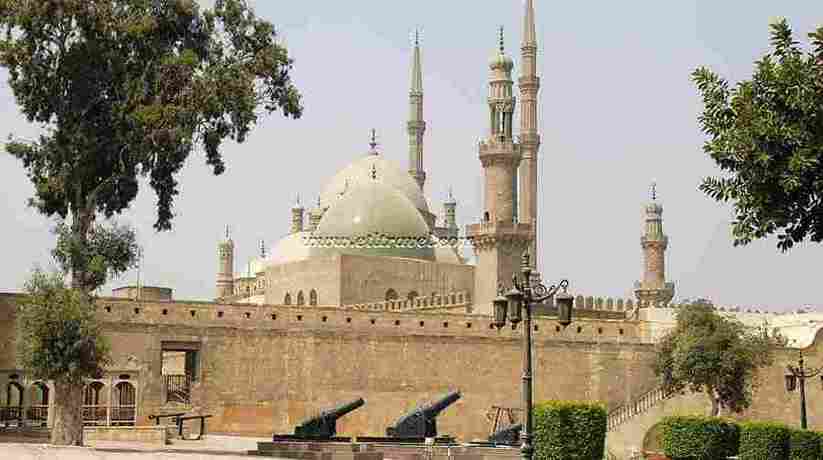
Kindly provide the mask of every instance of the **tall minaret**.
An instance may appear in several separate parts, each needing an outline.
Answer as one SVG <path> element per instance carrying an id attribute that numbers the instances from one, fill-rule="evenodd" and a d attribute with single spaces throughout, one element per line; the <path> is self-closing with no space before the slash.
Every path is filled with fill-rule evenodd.
<path id="1" fill-rule="evenodd" d="M 666 307 L 674 296 L 674 283 L 667 283 L 665 277 L 665 254 L 668 244 L 668 238 L 663 232 L 662 220 L 663 208 L 657 201 L 656 184 L 653 184 L 651 190 L 651 200 L 645 207 L 645 224 L 644 233 L 641 237 L 641 245 L 644 257 L 643 280 L 635 283 L 635 293 L 640 307 Z"/>
<path id="2" fill-rule="evenodd" d="M 422 191 L 425 185 L 426 175 L 423 165 L 423 139 L 426 128 L 426 124 L 423 117 L 423 91 L 422 76 L 421 55 L 419 43 L 419 32 L 415 31 L 415 38 L 411 74 L 411 84 L 409 96 L 410 104 L 409 120 L 407 126 L 409 137 L 409 173 L 417 183 Z"/>
<path id="3" fill-rule="evenodd" d="M 535 237 L 530 246 L 532 268 L 536 270 L 539 255 L 537 245 L 538 178 L 538 156 L 541 140 L 538 131 L 538 95 L 540 87 L 540 80 L 537 74 L 537 43 L 533 0 L 525 0 L 524 27 L 521 48 L 521 69 L 519 81 L 521 108 L 519 141 L 521 148 L 522 159 L 519 171 L 519 221 L 532 224 L 535 232 Z"/>
<path id="4" fill-rule="evenodd" d="M 234 243 L 229 234 L 229 228 L 227 225 L 226 230 L 226 239 L 218 244 L 218 267 L 216 285 L 216 298 L 221 299 L 229 297 L 234 294 L 234 273 L 233 269 L 234 257 Z"/>
<path id="5" fill-rule="evenodd" d="M 512 129 L 515 101 L 512 78 L 513 60 L 504 51 L 503 32 L 501 27 L 499 50 L 493 57 L 490 63 L 489 95 L 488 99 L 490 114 L 490 136 L 479 144 L 479 156 L 484 172 L 484 210 L 480 223 L 467 226 L 466 234 L 473 246 L 477 259 L 474 293 L 475 311 L 480 314 L 492 314 L 492 300 L 496 297 L 499 284 L 510 285 L 513 273 L 520 268 L 521 255 L 533 238 L 532 226 L 528 223 L 520 223 L 515 220 L 516 198 L 515 184 L 518 167 L 521 159 L 520 145 L 514 142 Z"/>

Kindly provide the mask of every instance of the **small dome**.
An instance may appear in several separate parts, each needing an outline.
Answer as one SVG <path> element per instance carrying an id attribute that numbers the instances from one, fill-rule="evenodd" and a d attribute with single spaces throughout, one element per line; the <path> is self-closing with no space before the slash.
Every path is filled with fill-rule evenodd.
<path id="1" fill-rule="evenodd" d="M 427 202 L 418 185 L 409 174 L 393 162 L 377 154 L 369 154 L 356 160 L 336 174 L 326 185 L 320 195 L 320 201 L 323 208 L 331 207 L 344 195 L 364 182 L 373 182 L 371 175 L 372 167 L 377 171 L 377 181 L 398 190 L 412 203 L 414 207 L 422 212 L 429 212 Z"/>
<path id="2" fill-rule="evenodd" d="M 310 255 L 309 247 L 306 243 L 306 238 L 310 236 L 311 232 L 299 232 L 290 234 L 280 240 L 274 245 L 270 256 L 267 261 L 270 265 L 290 262 L 302 260 L 308 258 Z"/>
<path id="3" fill-rule="evenodd" d="M 489 65 L 492 70 L 496 70 L 500 68 L 509 71 L 513 70 L 514 64 L 512 58 L 508 56 L 508 55 L 501 51 L 497 51 L 490 60 Z"/>
<path id="4" fill-rule="evenodd" d="M 240 273 L 240 277 L 246 278 L 247 277 L 255 277 L 258 273 L 263 272 L 267 268 L 268 264 L 267 260 L 260 257 L 254 257 L 247 263 L 243 269 L 243 273 Z"/>
<path id="5" fill-rule="evenodd" d="M 396 257 L 406 257 L 430 260 L 434 260 L 434 251 L 430 244 L 422 248 L 409 243 L 414 240 L 429 238 L 428 226 L 418 210 L 404 194 L 379 180 L 379 172 L 376 179 L 369 179 L 350 189 L 326 211 L 313 236 L 319 239 L 327 238 L 332 246 L 313 248 L 313 254 L 340 253 Z M 371 241 L 358 241 L 359 238 L 374 237 L 380 235 L 404 238 L 405 244 L 390 247 Z M 333 237 L 346 241 L 331 241 Z"/>

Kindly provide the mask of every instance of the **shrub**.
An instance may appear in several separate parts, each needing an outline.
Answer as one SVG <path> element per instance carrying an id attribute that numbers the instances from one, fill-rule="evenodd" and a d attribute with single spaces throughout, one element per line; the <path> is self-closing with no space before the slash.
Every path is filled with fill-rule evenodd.
<path id="1" fill-rule="evenodd" d="M 719 418 L 691 416 L 666 417 L 662 423 L 662 445 L 665 455 L 675 460 L 685 459 L 696 460 L 715 460 L 737 455 L 737 449 L 740 433 L 739 428 L 735 423 Z"/>
<path id="2" fill-rule="evenodd" d="M 790 460 L 820 460 L 820 434 L 811 431 L 803 430 L 791 430 L 790 439 Z"/>
<path id="3" fill-rule="evenodd" d="M 552 401 L 536 405 L 534 413 L 534 428 L 535 460 L 602 460 L 604 456 L 605 442 L 607 423 L 607 413 L 604 406 L 590 403 L 561 401 Z"/>
<path id="4" fill-rule="evenodd" d="M 791 431 L 787 426 L 775 423 L 755 422 L 742 424 L 741 427 L 739 453 L 740 460 L 788 460 Z"/>

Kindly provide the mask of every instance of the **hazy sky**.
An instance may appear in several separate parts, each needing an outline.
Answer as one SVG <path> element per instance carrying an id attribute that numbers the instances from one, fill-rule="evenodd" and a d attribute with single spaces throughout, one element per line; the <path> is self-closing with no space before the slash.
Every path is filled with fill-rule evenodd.
<path id="1" fill-rule="evenodd" d="M 696 190 L 702 177 L 718 171 L 701 149 L 704 138 L 696 121 L 702 105 L 688 74 L 698 65 L 706 65 L 734 82 L 751 76 L 753 61 L 768 49 L 768 22 L 774 16 L 787 16 L 798 38 L 807 43 L 806 34 L 823 21 L 823 3 L 811 0 L 659 1 L 536 1 L 541 86 L 539 115 L 543 142 L 540 159 L 540 269 L 548 281 L 568 277 L 574 294 L 628 297 L 641 272 L 640 234 L 642 210 L 652 179 L 656 178 L 670 244 L 667 256 L 667 277 L 677 284 L 676 298 L 703 296 L 722 304 L 785 310 L 807 304 L 823 306 L 820 265 L 823 260 L 823 245 L 804 244 L 782 255 L 772 239 L 734 249 L 730 235 L 731 206 L 719 205 Z M 383 154 L 407 167 L 407 119 L 411 33 L 416 26 L 422 28 L 426 131 L 425 143 L 426 193 L 438 215 L 449 186 L 453 187 L 461 225 L 476 221 L 480 215 L 482 174 L 475 144 L 488 133 L 486 97 L 487 63 L 496 46 L 498 25 L 505 26 L 507 48 L 519 69 L 522 1 L 433 0 L 401 1 L 255 1 L 257 13 L 279 27 L 296 62 L 293 76 L 304 96 L 305 114 L 298 122 L 273 115 L 263 120 L 244 145 L 226 145 L 227 172 L 214 178 L 200 156 L 194 154 L 182 174 L 173 232 L 153 232 L 155 195 L 145 186 L 132 209 L 119 219 L 135 226 L 145 251 L 142 275 L 146 284 L 172 286 L 178 299 L 211 299 L 215 294 L 216 245 L 228 223 L 236 245 L 236 268 L 258 253 L 261 238 L 270 247 L 289 230 L 290 210 L 297 194 L 313 203 L 323 184 L 337 171 L 366 152 L 370 129 L 376 128 Z M 0 291 L 18 291 L 33 265 L 49 266 L 53 223 L 24 205 L 33 190 L 20 164 L 9 155 L 0 155 L 0 177 L 4 198 L 0 202 Z M 7 83 L 8 74 L 0 69 L 0 135 L 32 136 L 38 131 L 21 117 Z M 136 281 L 134 271 L 104 289 Z"/>

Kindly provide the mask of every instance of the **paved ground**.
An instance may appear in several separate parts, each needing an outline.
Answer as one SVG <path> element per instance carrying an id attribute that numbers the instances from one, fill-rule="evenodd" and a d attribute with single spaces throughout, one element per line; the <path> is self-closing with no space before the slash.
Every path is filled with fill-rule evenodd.
<path id="1" fill-rule="evenodd" d="M 249 460 L 253 458 L 246 455 L 247 451 L 256 449 L 257 441 L 268 441 L 268 438 L 249 438 L 211 435 L 200 441 L 177 441 L 163 449 L 139 443 L 99 443 L 96 448 L 78 447 L 57 447 L 43 444 L 23 443 L 0 443 L 0 459 L 5 460 L 147 460 Z"/>

